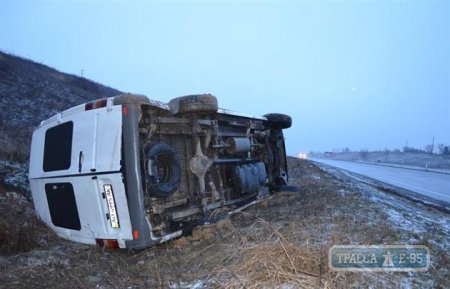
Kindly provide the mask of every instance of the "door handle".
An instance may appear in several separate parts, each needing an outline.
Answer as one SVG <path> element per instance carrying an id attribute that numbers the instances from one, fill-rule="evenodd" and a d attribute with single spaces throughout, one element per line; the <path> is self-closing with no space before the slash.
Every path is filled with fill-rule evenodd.
<path id="1" fill-rule="evenodd" d="M 79 159 L 78 170 L 80 174 L 82 171 L 82 165 L 84 158 L 83 152 L 81 150 L 79 153 Z"/>

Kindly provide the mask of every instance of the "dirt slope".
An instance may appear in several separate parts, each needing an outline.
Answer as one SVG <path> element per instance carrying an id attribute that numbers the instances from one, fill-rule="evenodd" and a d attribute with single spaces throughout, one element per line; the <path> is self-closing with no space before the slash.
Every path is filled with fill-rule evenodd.
<path id="1" fill-rule="evenodd" d="M 0 106 L 2 110 L 0 114 L 0 159 L 19 160 L 24 161 L 28 157 L 32 131 L 42 121 L 60 111 L 95 99 L 117 95 L 119 91 L 94 82 L 86 78 L 60 72 L 47 66 L 25 59 L 4 53 L 0 51 Z"/>

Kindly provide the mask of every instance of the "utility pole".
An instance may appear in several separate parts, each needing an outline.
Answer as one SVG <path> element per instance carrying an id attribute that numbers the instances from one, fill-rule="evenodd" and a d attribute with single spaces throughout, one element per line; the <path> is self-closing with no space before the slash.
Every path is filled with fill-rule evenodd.
<path id="1" fill-rule="evenodd" d="M 433 136 L 431 148 L 431 154 L 433 154 L 434 148 L 434 143 L 435 139 L 434 136 Z"/>

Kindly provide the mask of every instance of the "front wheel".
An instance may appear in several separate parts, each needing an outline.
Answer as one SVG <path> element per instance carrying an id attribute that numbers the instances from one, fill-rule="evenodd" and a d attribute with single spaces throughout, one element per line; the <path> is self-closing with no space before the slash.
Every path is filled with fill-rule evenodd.
<path id="1" fill-rule="evenodd" d="M 273 192 L 285 192 L 296 193 L 300 192 L 300 188 L 296 186 L 288 185 L 269 185 L 269 189 Z"/>
<path id="2" fill-rule="evenodd" d="M 264 117 L 266 117 L 272 127 L 279 129 L 286 129 L 291 127 L 292 123 L 292 119 L 289 115 L 278 113 L 268 113 L 270 114 L 265 114 Z"/>

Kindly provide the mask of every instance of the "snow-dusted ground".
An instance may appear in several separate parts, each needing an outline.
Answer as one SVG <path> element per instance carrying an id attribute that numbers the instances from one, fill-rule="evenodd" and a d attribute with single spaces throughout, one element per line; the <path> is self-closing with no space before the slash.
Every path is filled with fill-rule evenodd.
<path id="1" fill-rule="evenodd" d="M 0 179 L 0 184 L 3 183 L 7 186 L 18 188 L 24 191 L 30 191 L 30 188 L 28 178 L 28 168 L 27 164 L 2 160 L 0 160 L 0 176 L 3 180 Z"/>
<path id="2" fill-rule="evenodd" d="M 386 273 L 382 278 L 386 277 L 386 283 L 393 282 L 397 288 L 450 288 L 450 215 L 447 207 L 436 207 L 434 203 L 420 201 L 420 196 L 412 198 L 406 195 L 408 191 L 390 185 L 372 181 L 359 175 L 351 174 L 334 167 L 318 163 L 319 167 L 336 178 L 347 183 L 363 194 L 370 202 L 367 206 L 367 211 L 355 212 L 355 218 L 361 218 L 372 209 L 380 210 L 380 214 L 384 215 L 386 221 L 395 231 L 394 241 L 385 240 L 387 245 L 424 245 L 429 247 L 431 256 L 431 266 L 427 272 L 409 272 L 404 274 L 390 275 Z M 364 273 L 363 275 L 370 279 L 377 274 Z M 374 222 L 374 229 L 383 225 Z"/>

